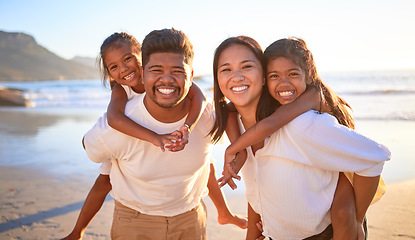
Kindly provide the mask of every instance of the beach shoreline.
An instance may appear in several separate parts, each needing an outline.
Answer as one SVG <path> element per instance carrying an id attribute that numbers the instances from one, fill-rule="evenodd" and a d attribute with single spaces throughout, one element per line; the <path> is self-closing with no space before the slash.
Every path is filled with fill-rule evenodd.
<path id="1" fill-rule="evenodd" d="M 103 111 L 99 110 L 63 110 L 51 112 L 45 109 L 14 109 L 0 108 L 0 115 L 0 194 L 0 207 L 1 211 L 0 230 L 0 239 L 58 239 L 67 235 L 72 229 L 85 199 L 98 174 L 99 165 L 88 160 L 80 144 L 83 135 L 95 122 Z M 370 208 L 368 214 L 369 240 L 392 239 L 415 239 L 415 204 L 415 163 L 413 159 L 414 151 L 415 121 L 389 121 L 357 120 L 357 130 L 387 146 L 392 151 L 392 160 L 386 163 L 383 176 L 387 186 L 387 191 L 384 197 Z M 217 220 L 217 211 L 208 197 L 204 201 L 208 209 L 208 240 L 245 239 L 245 231 L 233 225 L 218 225 Z M 83 239 L 110 239 L 109 235 L 113 210 L 113 200 L 109 198 L 88 227 Z M 234 213 L 246 216 L 247 205 L 241 181 L 236 192 L 231 190 L 226 185 L 224 192 L 229 206 Z M 218 177 L 222 168 L 222 157 L 225 145 L 217 146 L 213 154 L 216 161 L 216 173 Z"/>

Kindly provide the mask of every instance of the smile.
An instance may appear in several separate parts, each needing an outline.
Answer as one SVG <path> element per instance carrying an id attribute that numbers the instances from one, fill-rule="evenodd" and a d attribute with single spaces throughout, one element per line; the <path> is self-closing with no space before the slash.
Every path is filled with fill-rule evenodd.
<path id="1" fill-rule="evenodd" d="M 289 97 L 293 95 L 294 93 L 294 91 L 281 91 L 277 93 L 282 97 Z"/>
<path id="2" fill-rule="evenodd" d="M 176 91 L 174 90 L 176 89 L 170 88 L 157 88 L 157 91 L 165 95 L 168 95 Z"/>
<path id="3" fill-rule="evenodd" d="M 247 87 L 249 86 L 244 85 L 246 86 L 242 86 L 232 87 L 231 90 L 235 92 L 241 92 L 249 88 Z"/>
<path id="4" fill-rule="evenodd" d="M 132 79 L 135 75 L 135 72 L 133 72 L 128 75 L 123 78 L 128 81 Z"/>

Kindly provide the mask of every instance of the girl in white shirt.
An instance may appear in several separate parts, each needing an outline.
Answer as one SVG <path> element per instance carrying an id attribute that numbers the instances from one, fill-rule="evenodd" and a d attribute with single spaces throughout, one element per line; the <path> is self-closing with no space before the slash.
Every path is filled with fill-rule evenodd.
<path id="1" fill-rule="evenodd" d="M 356 239 L 359 231 L 359 239 L 363 239 L 362 221 L 377 189 L 384 161 L 391 159 L 387 148 L 353 131 L 354 123 L 347 109 L 347 103 L 324 85 L 317 74 L 313 58 L 304 41 L 297 39 L 282 39 L 273 44 L 265 50 L 267 85 L 261 75 L 261 58 L 252 54 L 252 39 L 247 42 L 245 37 L 238 37 L 239 42 L 234 39 L 224 41 L 215 53 L 214 69 L 215 87 L 215 102 L 222 102 L 225 97 L 232 102 L 240 115 L 243 128 L 249 129 L 226 150 L 226 162 L 231 163 L 237 153 L 248 147 L 248 158 L 242 170 L 246 185 L 249 206 L 248 213 L 249 218 L 247 239 L 254 239 L 261 235 L 252 225 L 261 214 L 264 231 L 264 235 L 276 239 L 331 239 L 330 225 L 332 221 L 334 229 L 334 239 Z M 279 117 L 275 113 L 256 124 L 258 120 L 270 115 L 279 106 L 268 97 L 268 88 L 271 95 L 283 105 L 293 102 L 309 87 L 317 88 L 324 96 L 329 114 L 321 114 L 311 111 L 300 116 L 276 132 L 275 121 Z M 220 115 L 213 133 L 220 135 L 216 127 L 227 123 L 227 109 L 218 107 L 215 114 Z M 339 177 L 341 171 L 357 172 L 354 178 L 354 198 L 353 189 L 343 176 Z M 330 217 L 330 207 L 332 212 L 339 213 L 344 210 L 346 214 L 345 219 L 341 219 L 341 214 Z M 227 166 L 226 171 L 233 171 Z"/>

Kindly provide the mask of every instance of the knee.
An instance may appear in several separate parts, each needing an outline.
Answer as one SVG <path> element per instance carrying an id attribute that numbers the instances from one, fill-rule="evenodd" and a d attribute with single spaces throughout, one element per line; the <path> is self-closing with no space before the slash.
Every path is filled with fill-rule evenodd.
<path id="1" fill-rule="evenodd" d="M 346 205 L 338 205 L 335 207 L 333 206 L 331 210 L 331 214 L 332 222 L 335 223 L 343 225 L 351 225 L 355 224 L 356 220 L 356 211 L 354 206 Z"/>

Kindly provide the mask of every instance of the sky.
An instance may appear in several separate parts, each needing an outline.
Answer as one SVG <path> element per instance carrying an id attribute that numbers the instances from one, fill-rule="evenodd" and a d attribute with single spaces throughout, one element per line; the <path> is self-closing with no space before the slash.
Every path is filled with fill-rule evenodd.
<path id="1" fill-rule="evenodd" d="M 184 32 L 193 44 L 195 53 L 194 66 L 195 75 L 211 74 L 213 57 L 215 49 L 225 38 L 241 35 L 250 36 L 259 42 L 263 49 L 278 39 L 292 36 L 303 38 L 314 55 L 318 72 L 415 69 L 415 0 L 350 0 L 346 1 L 324 0 L 299 0 L 295 1 L 263 0 L 146 0 L 108 1 L 88 0 L 57 1 L 53 0 L 0 0 L 0 30 L 8 32 L 22 32 L 33 36 L 37 43 L 63 58 L 70 59 L 76 56 L 97 57 L 100 46 L 104 39 L 113 33 L 124 31 L 133 35 L 141 42 L 147 34 L 153 30 L 173 27 Z"/>

